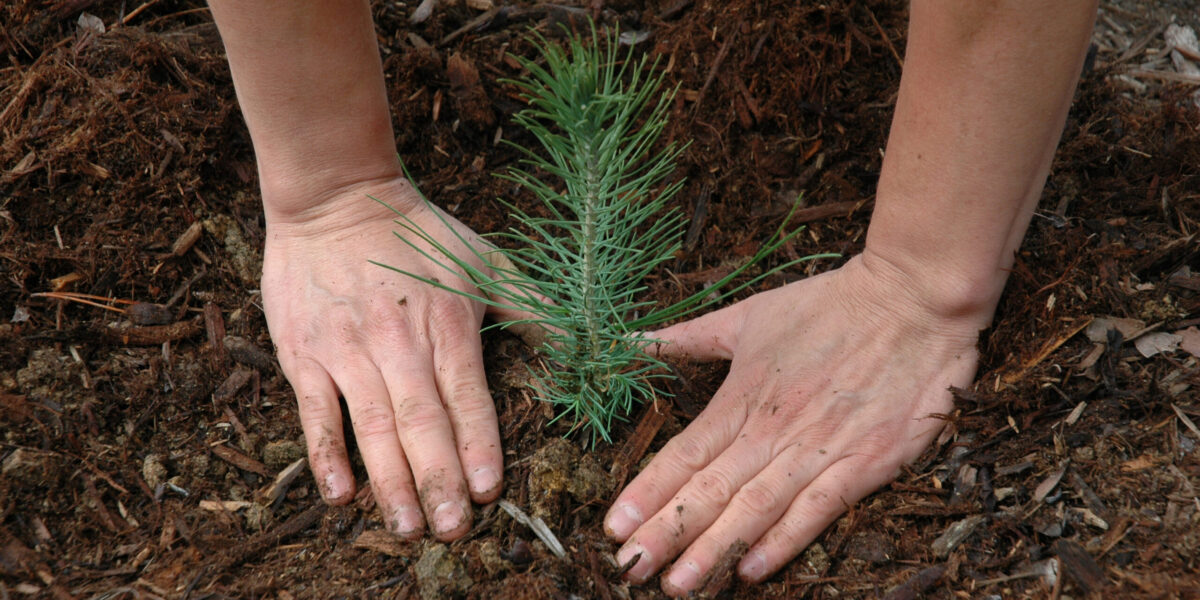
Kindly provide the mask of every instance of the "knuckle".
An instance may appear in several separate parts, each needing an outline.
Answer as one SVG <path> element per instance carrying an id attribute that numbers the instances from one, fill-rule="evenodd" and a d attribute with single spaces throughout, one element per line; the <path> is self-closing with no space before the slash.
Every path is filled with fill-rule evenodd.
<path id="1" fill-rule="evenodd" d="M 751 482 L 741 488 L 734 499 L 751 514 L 771 514 L 776 511 L 780 503 L 780 498 L 777 492 L 767 484 L 759 482 Z"/>
<path id="2" fill-rule="evenodd" d="M 352 423 L 357 436 L 365 440 L 369 440 L 389 435 L 395 435 L 393 419 L 389 409 L 384 405 L 372 403 L 358 408 L 356 411 L 352 411 Z"/>
<path id="3" fill-rule="evenodd" d="M 672 455 L 676 456 L 681 466 L 691 472 L 701 471 L 711 463 L 711 453 L 708 445 L 697 436 L 679 435 L 668 442 Z"/>
<path id="4" fill-rule="evenodd" d="M 431 322 L 447 331 L 459 331 L 466 325 L 473 322 L 475 316 L 475 312 L 468 303 L 459 298 L 451 298 L 434 302 L 430 308 L 430 316 Z"/>
<path id="5" fill-rule="evenodd" d="M 396 425 L 400 431 L 420 433 L 433 430 L 441 426 L 446 421 L 446 415 L 440 404 L 418 399 L 408 398 L 401 401 L 395 413 Z"/>
<path id="6" fill-rule="evenodd" d="M 727 504 L 735 492 L 736 487 L 727 475 L 711 469 L 706 469 L 695 474 L 690 481 L 693 493 L 700 501 L 710 506 L 723 506 Z"/>

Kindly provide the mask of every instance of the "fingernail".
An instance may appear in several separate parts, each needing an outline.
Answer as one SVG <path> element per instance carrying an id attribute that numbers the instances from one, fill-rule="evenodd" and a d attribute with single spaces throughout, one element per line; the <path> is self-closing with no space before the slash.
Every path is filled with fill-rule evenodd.
<path id="1" fill-rule="evenodd" d="M 342 499 L 348 494 L 349 490 L 344 478 L 335 473 L 329 473 L 324 477 L 322 489 L 322 494 L 326 501 L 332 501 Z"/>
<path id="2" fill-rule="evenodd" d="M 494 490 L 499 484 L 501 480 L 500 475 L 492 467 L 481 467 L 474 470 L 470 476 L 470 485 L 474 494 L 483 494 Z"/>
<path id="3" fill-rule="evenodd" d="M 435 510 L 433 515 L 434 527 L 435 531 L 439 533 L 445 533 L 454 530 L 460 526 L 465 516 L 465 512 L 459 502 L 447 501 L 439 505 Z"/>
<path id="4" fill-rule="evenodd" d="M 633 505 L 624 503 L 614 507 L 610 512 L 605 524 L 609 534 L 613 537 L 620 539 L 627 539 L 637 528 L 641 526 L 644 520 L 639 510 Z"/>
<path id="5" fill-rule="evenodd" d="M 651 575 L 649 566 L 650 560 L 649 553 L 639 544 L 628 544 L 620 549 L 616 555 L 616 561 L 623 569 L 631 560 L 640 555 L 636 563 L 632 565 L 626 573 L 626 577 L 638 583 L 644 582 Z"/>
<path id="6" fill-rule="evenodd" d="M 755 582 L 761 579 L 765 573 L 765 559 L 761 552 L 757 551 L 751 551 L 744 556 L 739 567 L 740 574 L 746 579 Z"/>
<path id="7" fill-rule="evenodd" d="M 394 511 L 390 525 L 393 532 L 397 535 L 403 537 L 411 537 L 420 530 L 423 524 L 422 516 L 420 511 L 412 507 L 406 506 L 398 508 Z"/>
<path id="8" fill-rule="evenodd" d="M 699 579 L 700 575 L 698 566 L 691 561 L 686 561 L 681 564 L 675 565 L 667 578 L 667 583 L 675 589 L 687 593 L 695 586 Z"/>

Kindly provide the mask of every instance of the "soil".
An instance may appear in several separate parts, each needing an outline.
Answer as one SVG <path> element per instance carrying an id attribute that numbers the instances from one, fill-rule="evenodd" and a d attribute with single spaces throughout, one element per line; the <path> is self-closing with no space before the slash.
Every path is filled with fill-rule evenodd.
<path id="1" fill-rule="evenodd" d="M 622 582 L 599 521 L 615 490 L 702 407 L 723 377 L 722 368 L 680 365 L 674 400 L 633 414 L 612 445 L 588 450 L 519 384 L 531 350 L 504 332 L 485 334 L 488 372 L 506 446 L 505 500 L 542 518 L 566 548 L 562 559 L 496 504 L 479 508 L 475 529 L 456 543 L 402 542 L 385 534 L 367 490 L 348 507 L 325 508 L 306 469 L 291 467 L 304 448 L 291 390 L 274 361 L 256 286 L 263 232 L 254 160 L 216 33 L 202 1 L 19 0 L 0 5 L 0 313 L 0 598 L 332 598 L 336 597 L 659 598 L 658 582 L 634 587 Z M 984 333 L 978 383 L 962 391 L 944 436 L 896 482 L 854 506 L 797 559 L 760 587 L 718 580 L 711 593 L 732 598 L 1200 598 L 1200 369 L 1195 328 L 1200 322 L 1200 115 L 1196 78 L 1171 59 L 1163 35 L 1169 23 L 1200 29 L 1194 1 L 1106 3 L 1056 162 L 992 328 Z M 667 138 L 692 142 L 678 169 L 688 182 L 676 202 L 692 220 L 683 253 L 651 282 L 655 299 L 667 301 L 690 293 L 757 249 L 801 193 L 809 229 L 772 261 L 820 251 L 853 255 L 861 248 L 901 67 L 907 5 L 893 0 L 812 3 L 692 0 L 598 0 L 588 5 L 601 22 L 649 36 L 639 49 L 661 57 L 679 89 Z M 401 154 L 426 194 L 480 232 L 505 228 L 511 187 L 491 175 L 517 159 L 497 138 L 528 142 L 509 117 L 521 104 L 503 78 L 520 75 L 508 52 L 528 55 L 527 28 L 549 31 L 581 10 L 503 2 L 488 14 L 446 1 L 424 23 L 410 25 L 405 2 L 373 2 Z M 112 310 L 34 294 L 72 292 L 131 301 Z M 823 260 L 765 281 L 760 290 L 840 264 Z M 281 471 L 295 479 L 270 485 Z"/>

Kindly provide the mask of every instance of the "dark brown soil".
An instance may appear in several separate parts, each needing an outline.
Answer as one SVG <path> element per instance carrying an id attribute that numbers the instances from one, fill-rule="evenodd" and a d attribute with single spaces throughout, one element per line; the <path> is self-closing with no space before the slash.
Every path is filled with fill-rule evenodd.
<path id="1" fill-rule="evenodd" d="M 528 511 L 537 506 L 568 552 L 561 560 L 495 505 L 480 508 L 475 530 L 446 549 L 431 542 L 403 543 L 383 534 L 368 491 L 349 507 L 323 508 L 307 470 L 273 504 L 258 495 L 304 448 L 290 389 L 275 365 L 256 287 L 263 231 L 254 162 L 216 32 L 201 1 L 17 0 L 0 7 L 0 441 L 0 598 L 253 598 L 412 597 L 460 592 L 471 598 L 658 598 L 657 582 L 634 588 L 620 581 L 599 522 L 615 488 L 705 404 L 724 373 L 682 365 L 673 404 L 633 415 L 613 446 L 584 451 L 518 383 L 530 350 L 505 333 L 485 335 L 489 374 L 507 450 L 505 499 Z M 1144 357 L 1134 336 L 1184 331 L 1200 323 L 1200 121 L 1192 84 L 1144 73 L 1173 73 L 1161 35 L 1169 19 L 1198 28 L 1194 3 L 1128 3 L 1104 7 L 1094 60 L 1089 62 L 1050 181 L 992 329 L 985 333 L 979 382 L 963 392 L 947 434 L 895 483 L 855 506 L 800 557 L 762 587 L 733 583 L 719 594 L 739 598 L 1067 598 L 1200 598 L 1200 359 L 1183 349 Z M 652 283 L 657 299 L 687 295 L 757 248 L 802 192 L 810 229 L 776 257 L 860 250 L 898 81 L 906 15 L 901 1 L 598 1 L 599 21 L 651 34 L 643 50 L 659 55 L 680 88 L 668 137 L 692 142 L 679 171 L 689 179 L 677 202 L 693 220 L 684 253 Z M 492 174 L 516 159 L 496 138 L 528 141 L 508 118 L 521 105 L 503 78 L 520 74 L 505 52 L 529 54 L 522 37 L 530 25 L 549 32 L 572 11 L 507 8 L 466 28 L 480 13 L 462 6 L 439 8 L 425 24 L 409 25 L 404 3 L 374 2 L 401 154 L 427 194 L 478 231 L 506 228 L 506 212 L 495 199 L 514 193 Z M 124 314 L 34 294 L 74 292 L 168 306 L 122 305 Z M 1136 319 L 1113 334 L 1099 317 Z M 107 31 L 89 31 L 83 13 L 97 17 Z M 788 271 L 763 287 L 807 274 Z"/>

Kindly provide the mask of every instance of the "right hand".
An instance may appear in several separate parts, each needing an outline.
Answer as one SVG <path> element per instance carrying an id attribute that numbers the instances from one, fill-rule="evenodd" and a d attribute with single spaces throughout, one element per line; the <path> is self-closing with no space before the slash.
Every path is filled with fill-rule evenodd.
<path id="1" fill-rule="evenodd" d="M 462 258 L 474 256 L 421 199 L 407 179 L 390 178 L 347 187 L 302 214 L 268 218 L 262 284 L 265 314 L 283 371 L 296 393 L 312 471 L 324 500 L 332 504 L 347 504 L 355 495 L 355 483 L 348 459 L 338 396 L 345 400 L 375 499 L 388 529 L 404 537 L 419 537 L 427 523 L 439 540 L 452 540 L 469 531 L 472 501 L 486 504 L 499 496 L 503 467 L 496 413 L 484 376 L 479 330 L 486 308 L 480 303 L 373 265 L 369 259 L 431 278 L 457 289 L 477 294 L 475 288 L 395 238 L 394 214 L 368 197 L 374 197 L 396 208 Z M 445 213 L 441 215 L 465 240 L 478 241 L 476 234 Z"/>

